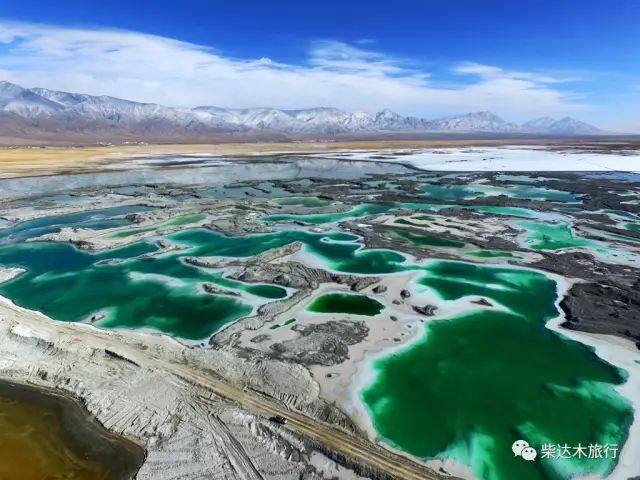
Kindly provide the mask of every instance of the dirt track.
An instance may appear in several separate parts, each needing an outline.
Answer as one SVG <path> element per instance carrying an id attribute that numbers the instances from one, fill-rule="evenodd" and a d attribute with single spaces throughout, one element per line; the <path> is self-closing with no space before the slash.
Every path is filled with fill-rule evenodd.
<path id="1" fill-rule="evenodd" d="M 221 380 L 217 380 L 209 376 L 190 371 L 178 365 L 167 365 L 163 363 L 163 367 L 185 380 L 198 385 L 218 395 L 235 402 L 248 410 L 268 416 L 282 415 L 286 417 L 288 421 L 286 427 L 337 452 L 339 452 L 358 463 L 366 464 L 397 479 L 418 480 L 440 480 L 449 479 L 453 477 L 441 475 L 429 468 L 408 458 L 393 452 L 368 441 L 354 436 L 342 430 L 315 420 L 302 413 L 291 410 L 283 410 L 282 406 L 273 400 L 256 392 L 237 389 Z"/>
<path id="2" fill-rule="evenodd" d="M 251 412 L 267 416 L 284 415 L 288 420 L 285 428 L 297 433 L 342 455 L 357 464 L 368 465 L 378 472 L 400 480 L 445 480 L 453 477 L 439 474 L 423 464 L 378 445 L 366 439 L 357 437 L 339 428 L 316 420 L 301 412 L 288 409 L 279 402 L 258 392 L 247 390 L 227 382 L 213 373 L 209 373 L 177 360 L 176 350 L 184 348 L 167 337 L 151 336 L 151 349 L 144 345 L 141 337 L 132 332 L 127 333 L 101 330 L 86 324 L 56 322 L 38 313 L 23 309 L 3 299 L 0 303 L 0 320 L 6 319 L 27 328 L 36 337 L 46 339 L 56 338 L 63 332 L 66 341 L 85 349 L 107 349 L 123 361 L 131 362 L 145 369 L 168 373 L 182 381 L 196 386 L 233 402 Z M 160 355 L 164 349 L 168 352 L 167 359 Z"/>

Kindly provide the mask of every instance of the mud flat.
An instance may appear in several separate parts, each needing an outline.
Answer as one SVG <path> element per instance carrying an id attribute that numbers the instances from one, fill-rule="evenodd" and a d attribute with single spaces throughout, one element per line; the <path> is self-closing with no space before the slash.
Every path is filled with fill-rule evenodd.
<path id="1" fill-rule="evenodd" d="M 124 438 L 118 437 L 108 432 L 91 417 L 77 400 L 61 395 L 60 391 L 38 389 L 15 383 L 0 382 L 0 464 L 0 478 L 8 480 L 36 480 L 69 476 L 81 480 L 91 480 L 95 479 L 116 480 L 133 478 L 144 461 L 144 451 L 142 447 Z"/>

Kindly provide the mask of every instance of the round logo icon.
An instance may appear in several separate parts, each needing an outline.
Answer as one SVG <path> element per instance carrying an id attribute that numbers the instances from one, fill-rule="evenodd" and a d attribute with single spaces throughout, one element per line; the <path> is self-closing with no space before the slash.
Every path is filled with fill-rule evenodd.
<path id="1" fill-rule="evenodd" d="M 534 461 L 537 456 L 537 452 L 534 448 L 530 447 L 527 447 L 521 450 L 521 456 L 524 460 L 529 461 Z"/>
<path id="2" fill-rule="evenodd" d="M 523 440 L 516 440 L 512 445 L 512 450 L 515 456 L 521 456 L 522 450 L 528 447 L 529 447 L 529 443 Z"/>
<path id="3" fill-rule="evenodd" d="M 527 441 L 523 440 L 516 440 L 512 445 L 512 449 L 514 456 L 518 456 L 522 458 L 527 461 L 534 461 L 537 456 L 537 452 L 535 448 L 531 447 Z"/>

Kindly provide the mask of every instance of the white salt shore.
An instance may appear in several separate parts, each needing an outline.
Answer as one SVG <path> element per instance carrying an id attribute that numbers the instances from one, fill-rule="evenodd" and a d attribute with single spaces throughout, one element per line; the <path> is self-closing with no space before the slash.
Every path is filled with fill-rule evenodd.
<path id="1" fill-rule="evenodd" d="M 546 323 L 547 328 L 573 340 L 594 348 L 598 357 L 614 366 L 625 370 L 629 375 L 626 382 L 616 388 L 619 394 L 629 401 L 634 411 L 634 418 L 626 441 L 620 452 L 618 461 L 614 469 L 605 479 L 609 480 L 622 480 L 636 477 L 640 469 L 640 458 L 637 454 L 640 449 L 640 419 L 637 414 L 640 410 L 640 365 L 633 361 L 639 358 L 637 351 L 631 342 L 609 335 L 592 334 L 564 329 L 560 326 L 565 320 L 563 313 Z M 399 344 L 382 349 L 371 349 L 364 352 L 351 367 L 350 378 L 350 389 L 341 400 L 343 407 L 374 440 L 378 436 L 367 408 L 359 394 L 374 381 L 376 374 L 373 364 L 378 360 L 391 354 L 411 347 L 413 343 L 420 340 L 424 334 L 423 326 L 417 324 L 417 328 Z M 418 292 L 415 288 L 410 288 L 414 297 L 426 299 L 441 308 L 440 314 L 430 322 L 452 317 L 469 309 L 470 296 L 454 301 L 443 301 L 427 291 Z M 442 468 L 461 478 L 472 480 L 476 478 L 469 467 L 462 465 L 451 459 L 433 459 L 425 462 L 434 469 Z M 559 303 L 575 281 L 545 271 L 541 272 L 556 281 L 558 294 L 556 307 L 560 313 Z M 575 477 L 586 480 L 595 479 L 603 477 L 590 475 L 586 477 Z M 531 270 L 535 269 L 510 265 L 509 268 Z M 404 454 L 388 444 L 387 447 Z M 407 285 L 405 276 L 403 284 Z M 477 305 L 472 306 L 477 309 Z"/>
<path id="2" fill-rule="evenodd" d="M 594 348 L 596 355 L 605 361 L 618 368 L 625 370 L 629 374 L 626 382 L 616 388 L 619 394 L 629 401 L 634 413 L 633 423 L 629 427 L 628 437 L 621 451 L 615 468 L 606 478 L 610 480 L 623 480 L 637 477 L 640 467 L 640 418 L 638 414 L 640 410 L 640 365 L 634 361 L 639 358 L 638 352 L 632 342 L 610 335 L 586 333 L 562 328 L 561 324 L 565 321 L 564 315 L 560 315 L 546 324 L 549 329 L 557 332 L 564 336 Z M 558 300 L 555 305 L 559 310 L 559 303 L 573 283 L 562 277 L 544 272 L 558 283 Z M 601 478 L 596 476 L 584 477 L 585 478 Z"/>
<path id="3" fill-rule="evenodd" d="M 640 173 L 640 152 L 634 150 L 611 152 L 597 152 L 576 148 L 554 150 L 531 146 L 510 147 L 444 148 L 398 152 L 374 151 L 349 151 L 339 157 L 343 159 L 405 163 L 423 170 L 442 171 L 490 171 L 513 172 L 565 172 L 569 171 L 582 172 L 621 172 Z"/>

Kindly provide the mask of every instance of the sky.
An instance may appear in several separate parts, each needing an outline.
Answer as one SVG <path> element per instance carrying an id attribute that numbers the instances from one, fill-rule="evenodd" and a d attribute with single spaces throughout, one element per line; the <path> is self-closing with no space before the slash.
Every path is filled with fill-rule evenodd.
<path id="1" fill-rule="evenodd" d="M 174 106 L 271 107 L 291 109 L 326 106 L 374 112 L 387 107 L 400 113 L 428 118 L 485 110 L 519 122 L 546 115 L 557 117 L 570 115 L 616 132 L 640 132 L 640 1 L 553 0 L 396 0 L 392 2 L 349 0 L 301 1 L 277 0 L 212 1 L 112 0 L 108 2 L 0 0 L 0 78 L 26 86 L 105 95 Z"/>

